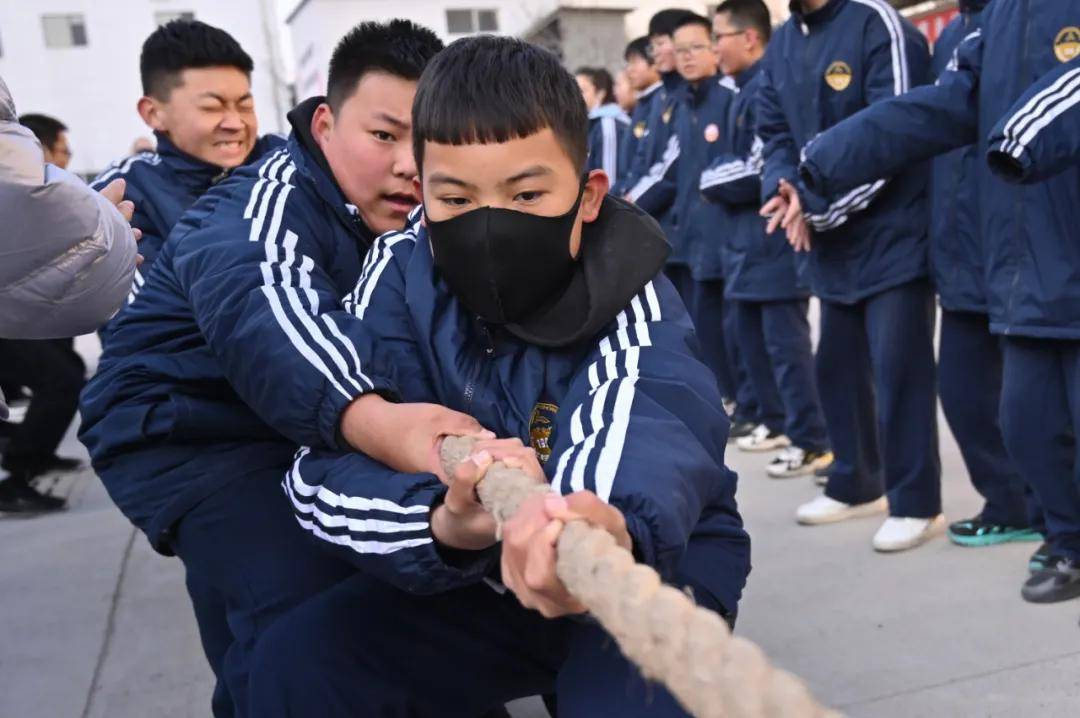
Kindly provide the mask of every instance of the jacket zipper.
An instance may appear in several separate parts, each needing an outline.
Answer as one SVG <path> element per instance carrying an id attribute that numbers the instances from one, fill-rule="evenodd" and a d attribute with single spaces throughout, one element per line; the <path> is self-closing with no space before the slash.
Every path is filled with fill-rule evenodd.
<path id="1" fill-rule="evenodd" d="M 472 372 L 470 378 L 466 382 L 462 394 L 464 413 L 469 413 L 475 397 L 477 380 L 481 369 L 481 363 L 477 361 L 476 369 Z M 494 353 L 494 346 L 490 332 L 481 318 L 476 319 L 480 334 L 484 342 L 484 355 L 487 359 L 491 359 Z"/>

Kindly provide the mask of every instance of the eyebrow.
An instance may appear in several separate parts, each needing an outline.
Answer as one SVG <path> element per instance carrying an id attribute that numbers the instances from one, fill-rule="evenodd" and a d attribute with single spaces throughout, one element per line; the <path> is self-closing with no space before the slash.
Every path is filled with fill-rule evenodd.
<path id="1" fill-rule="evenodd" d="M 225 104 L 229 101 L 224 97 L 211 91 L 200 93 L 199 98 L 208 98 L 215 99 Z M 249 92 L 239 97 L 237 101 L 241 101 L 251 99 L 252 93 Z"/>
<path id="2" fill-rule="evenodd" d="M 458 178 L 446 174 L 441 172 L 435 172 L 430 175 L 429 180 L 432 184 L 445 184 L 452 185 L 468 189 L 476 189 L 475 185 Z"/>
<path id="3" fill-rule="evenodd" d="M 401 129 L 408 129 L 409 126 L 407 122 L 401 120 L 388 113 L 379 110 L 375 115 L 376 119 L 380 119 Z"/>
<path id="4" fill-rule="evenodd" d="M 541 176 L 546 176 L 553 173 L 550 167 L 540 165 L 534 165 L 504 180 L 501 184 L 506 185 L 514 184 L 523 180 Z"/>

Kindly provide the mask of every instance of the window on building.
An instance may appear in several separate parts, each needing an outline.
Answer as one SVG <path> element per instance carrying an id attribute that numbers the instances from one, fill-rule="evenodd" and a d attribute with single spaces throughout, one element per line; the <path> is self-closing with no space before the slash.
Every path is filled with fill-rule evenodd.
<path id="1" fill-rule="evenodd" d="M 154 17 L 155 25 L 160 26 L 174 20 L 180 20 L 191 21 L 195 19 L 195 14 L 191 11 L 159 11 L 154 13 Z"/>
<path id="2" fill-rule="evenodd" d="M 498 32 L 498 24 L 497 11 L 492 9 L 450 9 L 446 10 L 448 34 L 468 34 L 480 32 Z"/>
<path id="3" fill-rule="evenodd" d="M 86 46 L 88 41 L 85 18 L 82 14 L 67 14 L 63 15 L 43 15 L 42 19 L 45 43 L 46 47 L 55 48 Z"/>

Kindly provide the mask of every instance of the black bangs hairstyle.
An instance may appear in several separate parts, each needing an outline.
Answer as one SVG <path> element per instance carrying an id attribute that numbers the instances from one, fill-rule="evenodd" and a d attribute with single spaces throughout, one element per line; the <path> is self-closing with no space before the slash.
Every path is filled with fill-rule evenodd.
<path id="1" fill-rule="evenodd" d="M 692 13 L 686 13 L 688 14 L 678 21 L 672 31 L 672 35 L 678 30 L 684 27 L 691 26 L 698 26 L 703 28 L 710 37 L 712 32 L 712 24 L 708 18 Z"/>
<path id="2" fill-rule="evenodd" d="M 250 77 L 253 70 L 253 60 L 230 34 L 221 29 L 196 20 L 177 19 L 161 25 L 147 38 L 142 47 L 140 58 L 140 70 L 143 94 L 165 102 L 173 90 L 181 84 L 180 74 L 184 69 L 215 67 L 234 67 Z"/>
<path id="3" fill-rule="evenodd" d="M 651 65 L 653 61 L 650 50 L 650 41 L 648 36 L 641 36 L 628 43 L 624 51 L 624 60 L 629 61 L 635 57 L 639 57 L 643 59 Z"/>
<path id="4" fill-rule="evenodd" d="M 715 14 L 727 14 L 736 29 L 741 30 L 753 29 L 757 31 L 763 43 L 767 43 L 771 35 L 771 18 L 768 8 L 762 0 L 725 0 L 716 9 Z"/>
<path id="5" fill-rule="evenodd" d="M 327 100 L 332 111 L 336 113 L 342 104 L 355 90 L 365 73 L 381 71 L 408 80 L 418 80 L 429 61 L 444 48 L 443 42 L 430 30 L 405 19 L 396 19 L 386 23 L 364 22 L 351 29 L 338 43 L 332 55 L 329 66 Z"/>
<path id="6" fill-rule="evenodd" d="M 687 16 L 695 16 L 695 13 L 685 9 L 666 9 L 658 12 L 651 17 L 649 24 L 648 33 L 650 38 L 658 36 L 671 36 L 674 32 L 683 22 Z"/>
<path id="7" fill-rule="evenodd" d="M 576 81 L 551 52 L 516 38 L 482 35 L 460 39 L 451 44 L 430 63 L 420 79 L 413 107 L 413 146 L 417 166 L 421 173 L 425 141 L 452 145 L 501 143 L 529 136 L 546 128 L 550 128 L 578 171 L 584 171 L 587 154 L 588 117 L 584 101 Z"/>

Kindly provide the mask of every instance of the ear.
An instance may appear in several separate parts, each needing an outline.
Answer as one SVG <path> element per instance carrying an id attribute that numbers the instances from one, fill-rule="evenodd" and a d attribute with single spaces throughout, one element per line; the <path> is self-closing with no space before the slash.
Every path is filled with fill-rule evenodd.
<path id="1" fill-rule="evenodd" d="M 415 194 L 420 204 L 423 205 L 424 200 L 423 193 L 423 187 L 422 182 L 419 176 L 414 176 L 412 180 L 413 188 Z M 426 227 L 426 214 L 423 210 L 421 213 L 421 224 Z"/>
<path id="2" fill-rule="evenodd" d="M 167 129 L 164 117 L 165 113 L 159 100 L 148 96 L 142 96 L 137 103 L 137 111 L 144 123 L 156 131 L 162 132 L 166 132 Z"/>
<path id="3" fill-rule="evenodd" d="M 601 205 L 610 188 L 610 182 L 606 173 L 602 170 L 593 170 L 589 173 L 582 199 L 582 220 L 587 223 L 595 221 L 598 217 Z"/>
<path id="4" fill-rule="evenodd" d="M 754 28 L 749 28 L 745 34 L 745 46 L 747 51 L 752 52 L 758 48 L 765 47 L 762 41 L 762 37 L 758 30 Z"/>
<path id="5" fill-rule="evenodd" d="M 334 118 L 333 113 L 329 105 L 324 102 L 319 105 L 316 109 L 311 120 L 310 131 L 313 137 L 319 145 L 321 149 L 325 151 L 325 145 L 329 140 L 329 136 L 334 127 Z"/>

